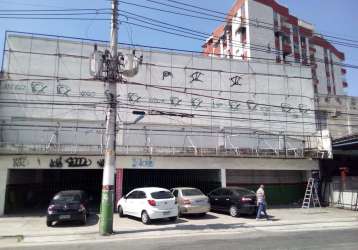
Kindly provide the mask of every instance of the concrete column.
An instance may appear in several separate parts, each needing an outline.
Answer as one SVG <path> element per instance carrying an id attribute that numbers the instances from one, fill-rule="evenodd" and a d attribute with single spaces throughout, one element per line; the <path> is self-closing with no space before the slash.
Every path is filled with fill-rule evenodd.
<path id="1" fill-rule="evenodd" d="M 222 187 L 226 187 L 226 169 L 221 169 L 221 185 Z"/>
<path id="2" fill-rule="evenodd" d="M 0 216 L 4 215 L 5 203 L 6 188 L 7 182 L 7 169 L 0 169 Z"/>

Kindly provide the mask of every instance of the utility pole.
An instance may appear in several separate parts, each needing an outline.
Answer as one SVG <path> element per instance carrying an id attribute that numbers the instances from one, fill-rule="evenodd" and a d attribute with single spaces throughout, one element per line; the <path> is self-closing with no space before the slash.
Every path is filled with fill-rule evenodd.
<path id="1" fill-rule="evenodd" d="M 102 193 L 100 211 L 100 235 L 109 235 L 113 233 L 113 214 L 114 192 L 114 179 L 115 173 L 116 151 L 116 126 L 117 104 L 117 80 L 121 81 L 121 79 L 118 75 L 118 70 L 119 64 L 117 47 L 118 41 L 118 0 L 112 0 L 112 18 L 111 29 L 110 52 L 109 59 L 107 65 L 106 89 L 105 93 L 108 104 L 106 116 L 106 130 L 105 153 L 105 162 L 103 172 Z"/>

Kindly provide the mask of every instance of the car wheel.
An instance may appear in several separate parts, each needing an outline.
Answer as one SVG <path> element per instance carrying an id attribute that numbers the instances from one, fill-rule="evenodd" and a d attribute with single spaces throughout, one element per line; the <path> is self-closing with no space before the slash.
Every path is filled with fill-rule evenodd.
<path id="1" fill-rule="evenodd" d="M 52 225 L 52 221 L 46 221 L 46 223 L 47 227 L 51 227 Z"/>
<path id="2" fill-rule="evenodd" d="M 238 208 L 237 207 L 233 205 L 234 206 L 231 206 L 229 211 L 231 216 L 233 217 L 237 217 L 239 214 Z"/>
<path id="3" fill-rule="evenodd" d="M 176 221 L 178 217 L 176 216 L 172 217 L 169 217 L 169 220 L 172 221 Z"/>
<path id="4" fill-rule="evenodd" d="M 118 206 L 118 214 L 120 218 L 123 217 L 124 217 L 123 210 L 121 206 Z"/>
<path id="5" fill-rule="evenodd" d="M 142 223 L 145 224 L 150 224 L 151 221 L 149 216 L 147 212 L 145 211 L 143 211 L 141 217 Z"/>

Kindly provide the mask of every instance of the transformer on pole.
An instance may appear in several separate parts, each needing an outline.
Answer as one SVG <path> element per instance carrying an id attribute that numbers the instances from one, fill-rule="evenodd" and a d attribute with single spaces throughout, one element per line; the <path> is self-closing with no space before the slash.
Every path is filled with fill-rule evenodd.
<path id="1" fill-rule="evenodd" d="M 118 0 L 112 0 L 112 18 L 111 31 L 110 50 L 99 51 L 96 44 L 90 60 L 90 72 L 93 77 L 98 80 L 105 81 L 106 85 L 105 95 L 107 104 L 106 121 L 106 139 L 104 156 L 105 162 L 103 171 L 102 194 L 101 198 L 99 230 L 101 235 L 109 235 L 113 233 L 114 188 L 114 184 L 116 156 L 116 128 L 117 106 L 117 83 L 122 83 L 122 76 L 132 77 L 138 72 L 138 68 L 142 58 L 136 58 L 134 52 L 130 55 L 124 55 L 118 52 Z"/>

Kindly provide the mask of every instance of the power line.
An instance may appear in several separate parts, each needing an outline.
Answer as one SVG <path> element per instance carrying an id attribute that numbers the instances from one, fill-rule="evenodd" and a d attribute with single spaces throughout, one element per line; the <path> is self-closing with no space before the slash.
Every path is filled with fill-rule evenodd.
<path id="1" fill-rule="evenodd" d="M 72 11 L 70 12 L 78 11 L 76 12 L 89 11 L 111 11 L 111 9 L 109 8 L 72 8 L 69 8 L 65 9 L 1 9 L 0 12 L 22 12 L 65 12 Z"/>
<path id="2" fill-rule="evenodd" d="M 13 17 L 14 15 L 14 18 L 25 16 L 72 16 L 91 15 L 107 15 L 111 13 L 107 12 L 80 12 L 82 13 L 74 12 L 68 12 L 66 13 L 5 13 L 7 14 L 0 13 L 0 17 Z M 34 17 L 35 20 L 38 17 Z"/>
<path id="3" fill-rule="evenodd" d="M 230 17 L 233 18 L 236 16 L 229 13 L 226 13 L 208 9 L 199 6 L 181 2 L 174 0 L 167 0 L 167 2 L 171 2 L 181 6 L 185 6 L 190 7 L 196 9 L 207 11 L 205 12 L 196 11 L 191 9 L 184 9 L 184 10 L 204 15 L 208 15 L 208 12 L 215 13 L 222 15 L 222 18 Z M 241 19 L 251 21 L 257 24 L 264 24 L 269 26 L 267 27 L 271 27 L 274 28 L 274 24 L 266 22 L 259 19 L 251 19 L 246 17 Z M 325 36 L 337 39 L 358 43 L 358 40 L 355 40 L 337 37 L 337 36 L 328 35 L 321 33 L 313 33 L 319 36 Z M 166 4 L 168 3 L 163 3 L 159 1 L 150 0 L 146 0 L 146 1 L 166 6 L 173 8 L 182 10 L 184 8 Z M 220 19 L 220 16 L 209 14 L 210 16 L 219 17 Z"/>
<path id="4" fill-rule="evenodd" d="M 184 90 L 193 90 L 192 88 L 183 88 L 182 86 L 183 91 L 180 91 L 173 88 L 171 86 L 155 85 L 148 84 L 135 82 L 126 82 L 126 84 L 136 85 L 141 86 L 154 88 L 161 89 L 166 91 L 170 91 L 185 94 L 189 94 Z M 93 79 L 89 78 L 77 78 L 55 77 L 46 75 L 26 74 L 17 74 L 20 75 L 27 75 L 37 77 L 43 77 L 47 79 L 45 80 L 58 80 L 65 81 L 70 80 L 68 81 L 75 80 L 90 81 L 94 81 Z M 247 104 L 247 102 L 238 100 L 220 97 L 216 97 L 195 93 L 189 93 L 190 94 L 196 96 L 208 98 L 228 101 L 232 101 L 240 103 Z M 318 112 L 322 111 L 321 109 L 315 110 L 317 109 L 311 109 L 303 108 L 305 109 L 296 108 L 292 107 L 291 110 L 295 110 L 311 112 Z M 259 103 L 254 102 L 251 104 L 255 104 L 255 105 L 267 107 L 282 108 L 282 106 Z M 344 114 L 351 115 L 347 113 L 341 113 Z M 27 79 L 24 80 L 31 80 L 31 78 Z M 358 115 L 356 114 L 351 114 L 352 115 Z M 13 74 L 15 73 L 11 73 L 9 74 Z"/>
<path id="5" fill-rule="evenodd" d="M 164 26 L 153 24 L 149 24 L 157 27 L 151 27 L 144 25 L 136 23 L 125 21 L 120 22 L 128 24 L 135 26 L 143 28 L 157 31 L 168 34 L 174 35 L 204 42 L 205 41 L 204 37 L 200 35 L 196 35 L 191 32 L 182 31 L 177 29 L 169 28 L 169 30 L 176 30 L 176 31 L 189 34 L 190 35 L 186 35 L 174 32 L 169 32 L 167 27 L 163 27 L 166 29 L 155 28 L 158 27 L 162 27 Z M 256 51 L 263 52 L 269 54 L 282 55 L 284 54 L 283 50 L 278 50 L 270 48 L 270 49 L 262 45 L 258 45 L 250 43 L 239 43 L 233 42 L 233 44 L 239 47 L 250 49 Z M 358 66 L 356 65 L 347 64 L 339 62 L 333 62 L 331 64 L 343 67 L 348 68 L 358 69 Z M 287 63 L 296 63 L 296 57 L 292 55 L 287 55 L 286 58 L 291 58 L 295 60 L 291 61 L 287 61 Z M 250 57 L 246 58 L 254 59 L 267 60 L 276 61 L 276 59 L 264 58 Z M 325 63 L 325 59 L 315 57 L 316 63 Z M 217 56 L 227 56 L 225 53 L 221 54 L 217 53 L 210 53 Z M 306 57 L 301 56 L 297 59 L 303 60 L 301 59 L 306 59 Z M 147 23 L 149 22 L 143 21 L 139 21 L 142 22 Z M 187 28 L 181 27 L 183 30 Z"/>
<path id="6" fill-rule="evenodd" d="M 95 20 L 100 21 L 109 21 L 112 19 L 106 18 L 78 18 L 72 17 L 74 18 L 58 17 L 32 17 L 14 16 L 0 16 L 0 19 L 11 19 L 16 20 L 20 19 L 27 20 L 70 20 L 87 21 Z M 93 14 L 95 14 L 94 12 Z"/>

